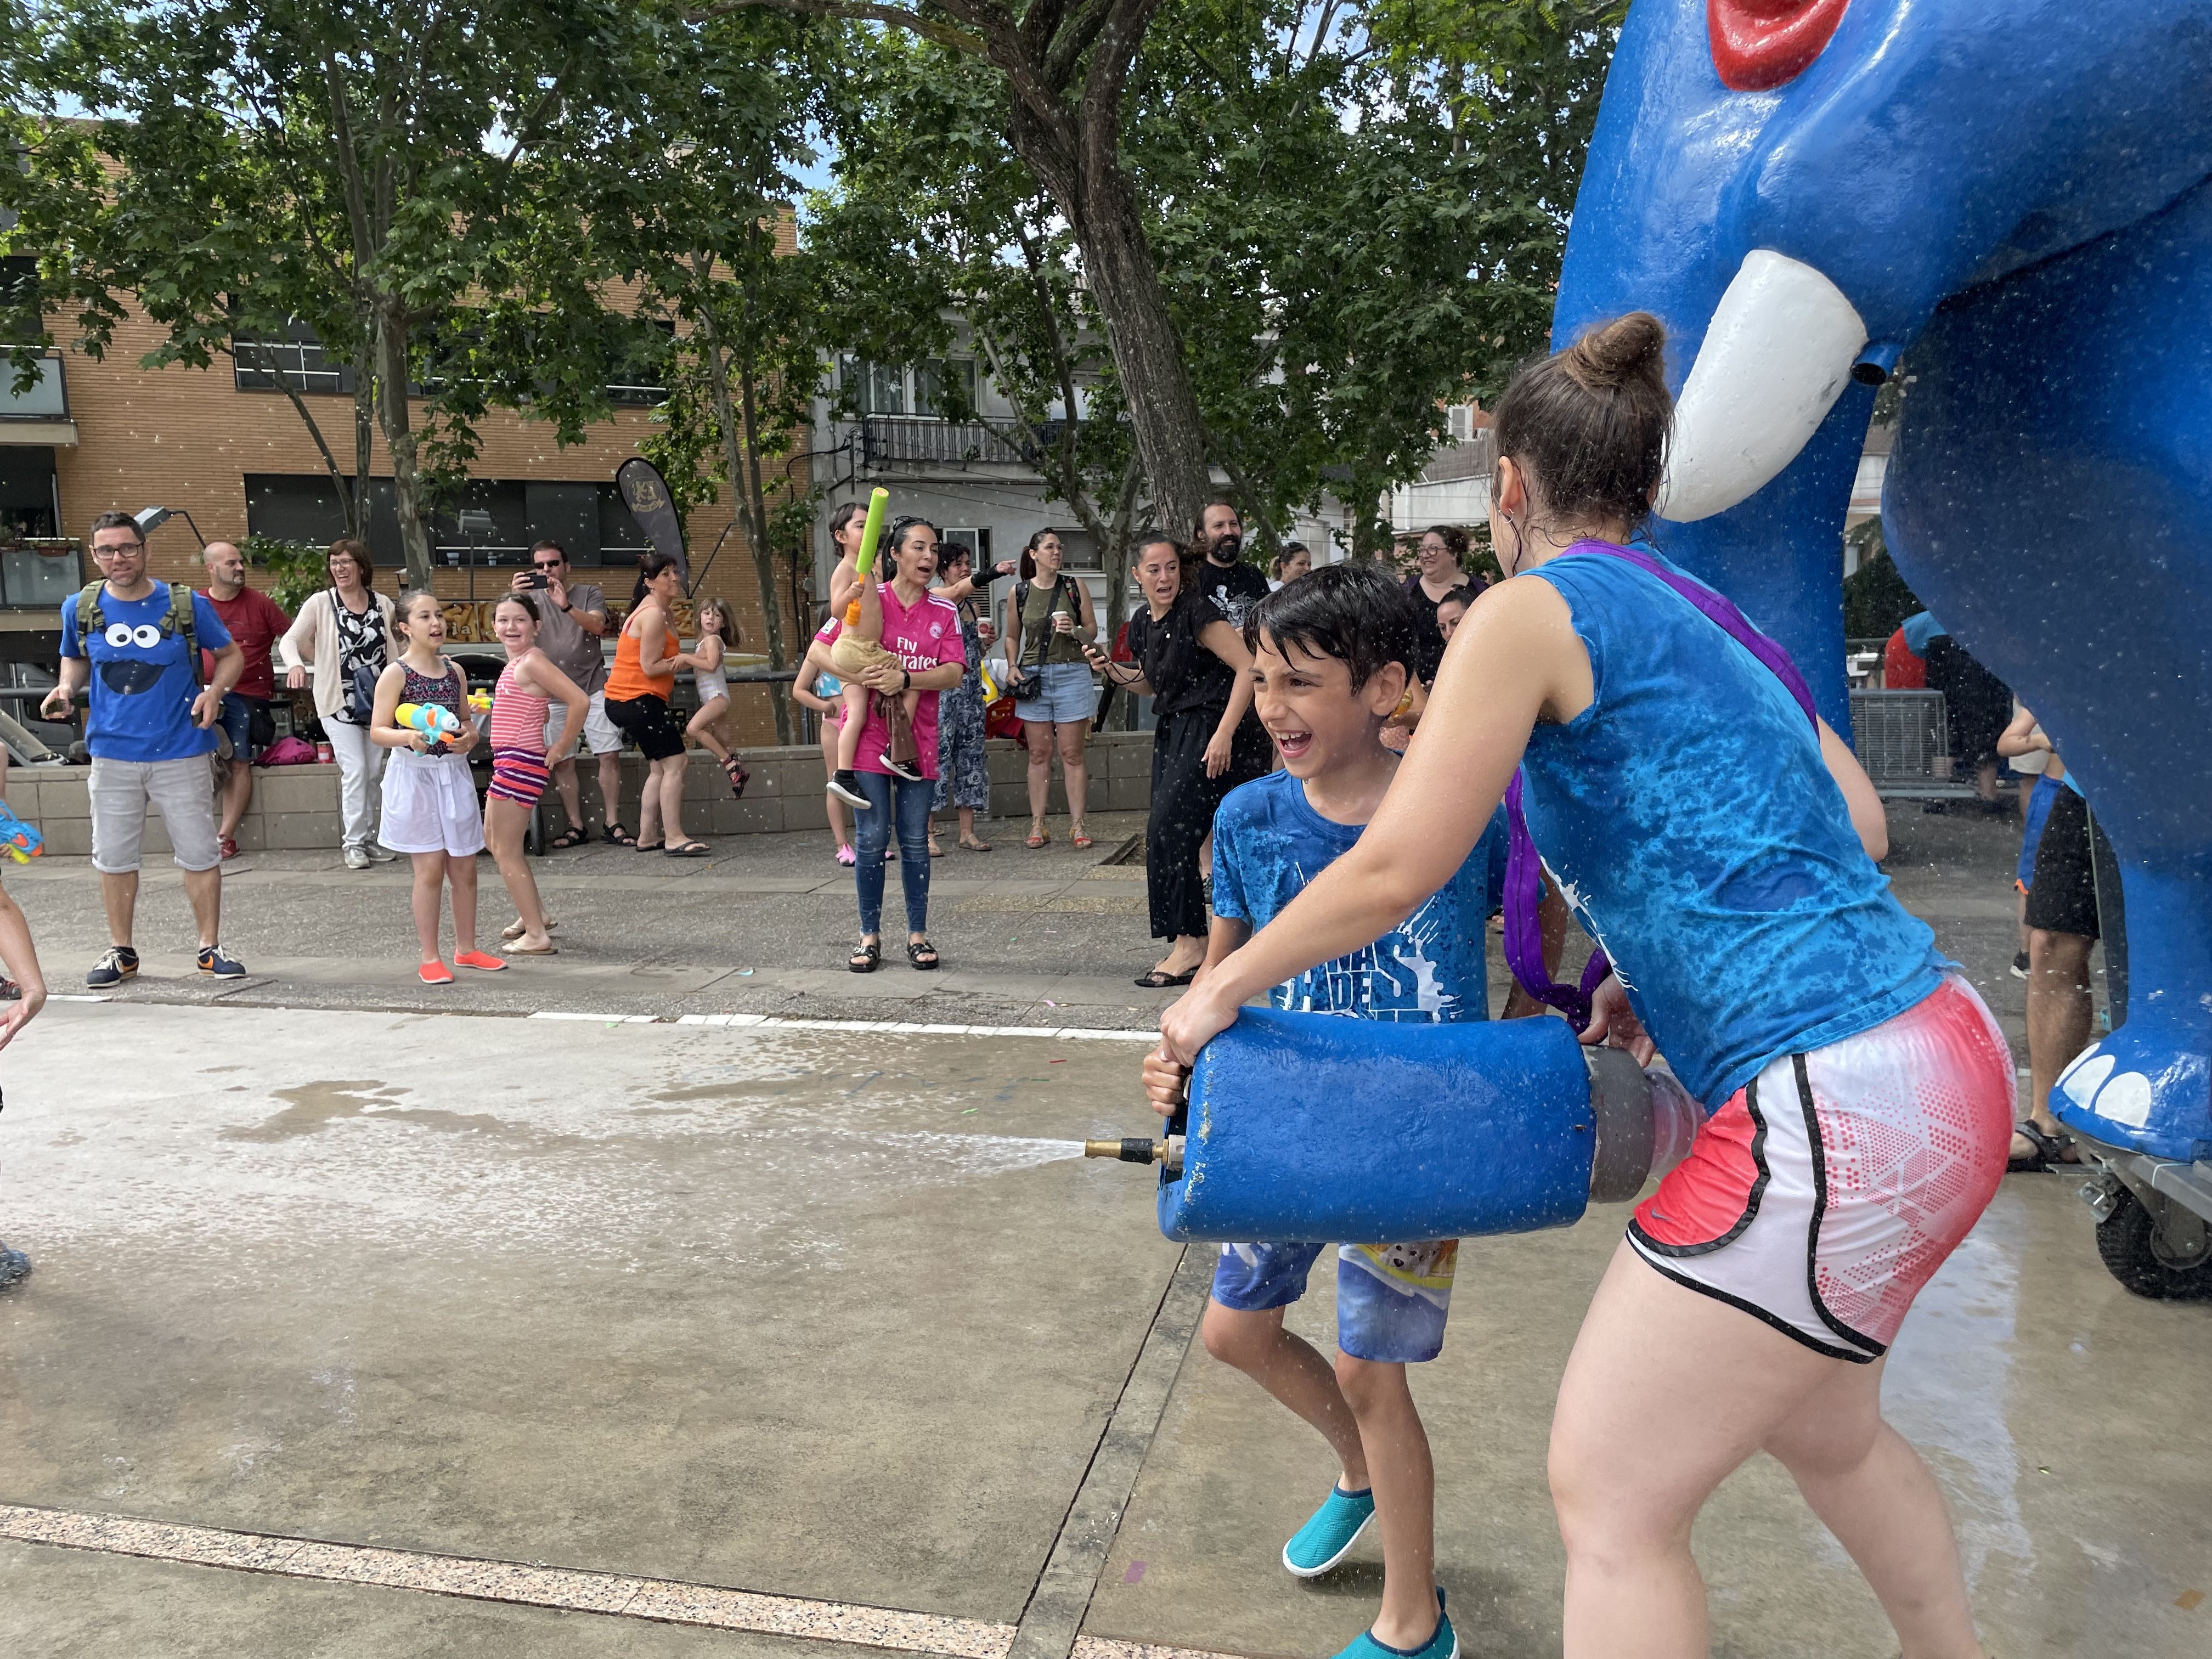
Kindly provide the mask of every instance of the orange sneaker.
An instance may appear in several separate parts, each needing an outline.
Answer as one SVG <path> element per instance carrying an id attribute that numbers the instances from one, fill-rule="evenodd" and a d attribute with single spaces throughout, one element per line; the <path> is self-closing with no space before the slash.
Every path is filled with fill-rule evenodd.
<path id="1" fill-rule="evenodd" d="M 480 951 L 458 952 L 453 961 L 457 966 L 487 971 L 504 971 L 510 964 L 503 959 Z"/>
<path id="2" fill-rule="evenodd" d="M 418 968 L 418 976 L 425 984 L 438 985 L 449 984 L 454 982 L 454 975 L 441 960 L 422 963 Z"/>

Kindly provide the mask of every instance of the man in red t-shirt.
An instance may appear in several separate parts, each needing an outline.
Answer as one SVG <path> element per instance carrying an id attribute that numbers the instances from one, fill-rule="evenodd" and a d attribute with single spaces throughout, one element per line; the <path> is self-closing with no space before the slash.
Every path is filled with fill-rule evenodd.
<path id="1" fill-rule="evenodd" d="M 208 544 L 202 555 L 210 581 L 202 592 L 243 652 L 245 665 L 234 689 L 225 695 L 220 722 L 232 745 L 220 826 L 222 857 L 226 860 L 237 856 L 236 830 L 250 802 L 252 783 L 250 762 L 275 737 L 270 707 L 276 689 L 270 662 L 270 647 L 290 626 L 290 617 L 266 595 L 246 585 L 246 564 L 241 550 L 228 541 Z"/>

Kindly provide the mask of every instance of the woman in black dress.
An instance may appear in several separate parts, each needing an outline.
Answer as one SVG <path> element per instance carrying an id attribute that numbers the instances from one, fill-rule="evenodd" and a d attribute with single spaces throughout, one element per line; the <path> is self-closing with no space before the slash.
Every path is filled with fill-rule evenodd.
<path id="1" fill-rule="evenodd" d="M 1170 538 L 1155 536 L 1139 542 L 1134 576 L 1148 605 L 1129 619 L 1126 641 L 1139 670 L 1111 662 L 1095 645 L 1086 650 L 1094 667 L 1133 694 L 1152 696 L 1157 720 L 1146 854 L 1152 933 L 1173 941 L 1167 957 L 1135 983 L 1148 989 L 1189 983 L 1204 958 L 1209 921 L 1200 857 L 1219 803 L 1231 789 L 1266 774 L 1272 763 L 1272 747 L 1252 709 L 1251 659 L 1242 637 L 1208 595 L 1190 584 L 1180 550 Z"/>

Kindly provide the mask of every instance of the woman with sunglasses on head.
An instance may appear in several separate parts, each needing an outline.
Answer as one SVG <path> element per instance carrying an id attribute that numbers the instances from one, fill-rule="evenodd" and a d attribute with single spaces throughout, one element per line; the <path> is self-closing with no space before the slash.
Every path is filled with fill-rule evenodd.
<path id="1" fill-rule="evenodd" d="M 1164 1058 L 1185 1066 L 1249 996 L 1374 939 L 1410 914 L 1464 860 L 1520 770 L 1528 828 L 1584 927 L 1617 966 L 1587 1008 L 1584 1042 L 1611 1041 L 1648 1061 L 1656 1041 L 1689 1091 L 1711 1109 L 1689 1156 L 1642 1206 L 1597 1290 L 1565 1373 L 1553 1421 L 1549 1474 L 1568 1560 L 1563 1644 L 1568 1659 L 1687 1659 L 1708 1652 L 1707 1604 L 1689 1539 L 1705 1498 L 1756 1451 L 1771 1453 L 1869 1579 L 1911 1659 L 1980 1659 L 1958 1551 L 1941 1492 L 1926 1466 L 1881 1415 L 1883 1359 L 1913 1298 L 1977 1219 L 2003 1174 L 2012 1123 L 2014 1062 L 1981 1000 L 1893 896 L 1874 860 L 1887 849 L 1881 802 L 1846 745 L 1817 718 L 1795 665 L 1723 599 L 1632 541 L 1658 489 L 1671 418 L 1659 321 L 1632 313 L 1518 375 L 1496 409 L 1492 544 L 1507 579 L 1476 600 L 1444 658 L 1414 744 L 1361 840 L 1163 1018 Z M 1539 994 L 1581 1009 L 1578 994 L 1545 983 Z"/>

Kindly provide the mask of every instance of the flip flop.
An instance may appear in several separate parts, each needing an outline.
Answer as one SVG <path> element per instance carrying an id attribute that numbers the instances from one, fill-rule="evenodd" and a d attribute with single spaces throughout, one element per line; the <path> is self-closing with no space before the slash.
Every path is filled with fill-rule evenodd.
<path id="1" fill-rule="evenodd" d="M 1155 968 L 1146 975 L 1134 979 L 1133 982 L 1139 988 L 1152 989 L 1167 988 L 1188 985 L 1193 981 L 1197 972 L 1196 969 L 1177 975 L 1168 975 Z"/>
<path id="2" fill-rule="evenodd" d="M 526 925 L 519 918 L 502 929 L 501 938 L 504 940 L 513 940 L 522 937 L 527 931 Z M 545 918 L 545 927 L 549 933 L 556 929 L 559 925 L 556 919 L 550 916 Z"/>
<path id="3" fill-rule="evenodd" d="M 559 954 L 558 947 L 550 944 L 544 947 L 527 947 L 516 941 L 504 943 L 501 948 L 501 954 L 509 956 L 548 956 Z"/>
<path id="4" fill-rule="evenodd" d="M 665 840 L 647 844 L 635 841 L 627 843 L 632 850 L 643 854 L 665 851 Z"/>
<path id="5" fill-rule="evenodd" d="M 700 858 L 709 857 L 713 854 L 708 844 L 696 840 L 689 840 L 676 846 L 665 848 L 665 855 L 672 858 Z"/>

